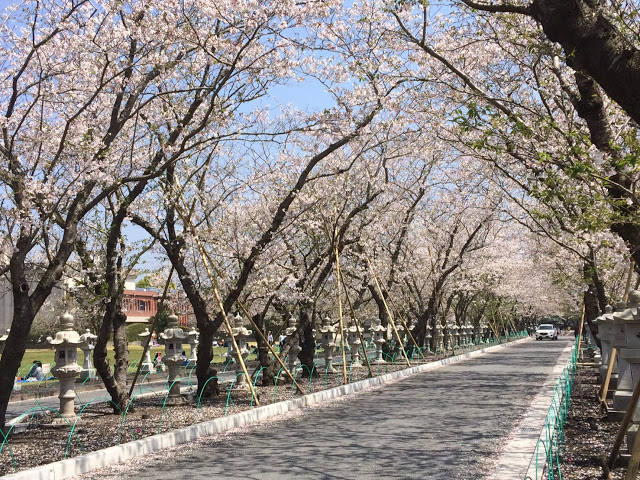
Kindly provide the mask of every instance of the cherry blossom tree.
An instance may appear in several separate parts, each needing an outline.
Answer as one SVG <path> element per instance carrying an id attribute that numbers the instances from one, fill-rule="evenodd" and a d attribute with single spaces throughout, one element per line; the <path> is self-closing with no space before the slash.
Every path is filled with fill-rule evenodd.
<path id="1" fill-rule="evenodd" d="M 535 199 L 534 208 L 529 211 L 536 228 L 559 239 L 557 231 L 585 237 L 608 227 L 627 241 L 632 257 L 637 255 L 636 197 L 633 193 L 636 179 L 633 156 L 627 154 L 637 142 L 635 130 L 603 96 L 594 80 L 579 68 L 574 69 L 573 79 L 569 80 L 572 71 L 564 73 L 558 59 L 563 53 L 537 30 L 529 20 L 511 15 L 479 14 L 462 9 L 449 18 L 435 14 L 425 5 L 391 11 L 398 24 L 398 34 L 409 46 L 410 55 L 420 59 L 419 68 L 429 71 L 439 70 L 449 77 L 448 83 L 458 104 L 453 119 L 459 126 L 459 131 L 450 137 L 465 153 L 486 158 L 513 182 L 504 190 L 509 196 L 519 189 Z M 605 296 L 595 268 L 591 244 L 583 255 L 588 283 L 594 285 L 594 299 L 602 305 Z M 472 7 L 495 12 L 511 6 L 473 3 Z M 447 27 L 458 27 L 458 38 L 450 42 Z M 576 67 L 575 57 L 566 58 L 567 64 Z M 471 59 L 467 53 L 472 46 L 474 55 Z M 590 309 L 590 316 L 598 315 L 596 309 Z"/>
<path id="2" fill-rule="evenodd" d="M 33 319 L 61 277 L 66 263 L 73 252 L 82 218 L 122 184 L 126 184 L 139 176 L 153 176 L 163 159 L 159 159 L 155 165 L 139 165 L 133 162 L 124 171 L 119 169 L 128 163 L 128 157 L 117 155 L 131 143 L 120 139 L 130 133 L 129 126 L 148 109 L 159 94 L 153 85 L 161 75 L 168 75 L 183 58 L 183 53 L 162 49 L 158 39 L 167 38 L 167 23 L 128 5 L 117 7 L 84 1 L 70 4 L 38 3 L 29 8 L 10 6 L 5 10 L 1 30 L 3 57 L 0 93 L 3 105 L 1 154 L 7 166 L 2 178 L 2 210 L 0 214 L 4 233 L 4 243 L 12 248 L 3 260 L 2 271 L 8 274 L 14 302 L 12 329 L 0 365 L 0 423 L 4 424 L 4 413 Z M 30 289 L 27 276 L 36 271 L 35 288 Z M 148 42 L 140 41 L 135 32 L 149 34 Z"/>

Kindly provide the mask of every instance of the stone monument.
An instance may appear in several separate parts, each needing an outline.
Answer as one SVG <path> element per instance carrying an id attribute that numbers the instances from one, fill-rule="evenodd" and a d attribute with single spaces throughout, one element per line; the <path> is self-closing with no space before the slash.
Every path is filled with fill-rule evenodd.
<path id="1" fill-rule="evenodd" d="M 375 318 L 371 323 L 370 330 L 373 341 L 376 346 L 376 359 L 370 363 L 377 364 L 384 364 L 386 363 L 382 356 L 382 348 L 386 341 L 385 335 L 387 330 L 387 328 L 381 325 L 381 321 L 379 318 Z"/>
<path id="2" fill-rule="evenodd" d="M 191 367 L 197 365 L 197 348 L 198 342 L 197 338 L 199 333 L 193 327 L 188 333 L 188 342 L 190 346 L 190 355 L 188 361 L 188 366 Z"/>
<path id="3" fill-rule="evenodd" d="M 75 394 L 74 387 L 75 378 L 83 370 L 77 362 L 77 349 L 81 344 L 80 336 L 73 328 L 74 317 L 68 313 L 66 313 L 60 316 L 61 331 L 57 332 L 54 338 L 48 336 L 47 341 L 56 351 L 55 356 L 56 366 L 51 370 L 51 374 L 59 380 L 59 385 L 60 413 L 62 418 L 54 419 L 53 424 L 65 425 L 68 422 L 73 422 L 76 418 L 74 407 Z"/>
<path id="4" fill-rule="evenodd" d="M 84 334 L 80 336 L 80 343 L 79 347 L 83 353 L 83 365 L 82 370 L 80 373 L 80 381 L 84 381 L 88 379 L 92 379 L 96 377 L 96 372 L 92 365 L 91 354 L 95 347 L 95 343 L 97 336 L 91 333 L 89 328 L 87 328 Z"/>
<path id="5" fill-rule="evenodd" d="M 291 374 L 295 376 L 295 372 L 298 353 L 302 350 L 299 345 L 299 337 L 297 333 L 297 319 L 293 316 L 288 319 L 288 326 L 284 333 L 287 338 L 287 343 L 290 345 L 288 353 L 288 367 Z"/>
<path id="6" fill-rule="evenodd" d="M 232 333 L 238 347 L 237 351 L 233 348 L 232 354 L 237 366 L 236 371 L 236 376 L 237 380 L 232 388 L 242 390 L 248 390 L 249 388 L 248 380 L 242 369 L 242 364 L 240 361 L 240 357 L 244 361 L 249 354 L 248 341 L 252 334 L 252 331 L 244 327 L 244 320 L 237 312 L 236 315 L 233 319 Z"/>
<path id="7" fill-rule="evenodd" d="M 324 350 L 325 368 L 325 373 L 335 374 L 337 371 L 333 366 L 333 355 L 336 345 L 336 337 L 337 327 L 331 324 L 331 320 L 329 317 L 325 317 L 322 325 L 318 328 L 317 337 Z"/>
<path id="8" fill-rule="evenodd" d="M 187 359 L 182 353 L 182 344 L 188 335 L 180 328 L 177 315 L 173 314 L 168 317 L 168 327 L 159 335 L 165 346 L 165 354 L 162 361 L 167 367 L 169 372 L 168 382 L 170 386 L 167 402 L 168 405 L 177 405 L 184 402 L 180 394 L 181 383 L 180 378 L 180 368 Z"/>
<path id="9" fill-rule="evenodd" d="M 145 357 L 144 357 L 140 372 L 143 373 L 153 372 L 155 369 L 153 362 L 150 355 L 150 349 L 147 347 L 149 343 L 151 338 L 149 329 L 145 327 L 145 331 L 137 335 L 140 339 L 141 346 L 146 349 Z"/>

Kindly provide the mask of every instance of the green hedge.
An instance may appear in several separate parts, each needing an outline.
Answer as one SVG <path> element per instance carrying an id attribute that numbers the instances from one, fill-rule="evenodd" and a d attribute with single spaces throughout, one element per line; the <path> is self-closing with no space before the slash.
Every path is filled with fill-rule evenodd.
<path id="1" fill-rule="evenodd" d="M 126 325 L 126 334 L 128 343 L 141 341 L 139 336 L 138 338 L 138 334 L 144 332 L 146 328 L 149 328 L 149 324 L 143 323 L 134 323 Z"/>

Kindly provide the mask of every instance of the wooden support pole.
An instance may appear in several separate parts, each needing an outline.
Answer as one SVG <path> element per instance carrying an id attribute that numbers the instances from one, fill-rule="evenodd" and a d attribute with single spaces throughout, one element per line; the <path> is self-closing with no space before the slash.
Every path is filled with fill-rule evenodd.
<path id="1" fill-rule="evenodd" d="M 243 372 L 246 378 L 253 398 L 257 406 L 260 406 L 259 400 L 256 393 L 252 382 L 241 354 L 239 352 L 239 348 L 234 336 L 231 325 L 226 314 L 222 300 L 215 284 L 213 284 L 213 290 L 219 306 L 226 327 L 229 335 L 232 341 L 235 351 L 239 353 L 237 356 Z"/>
<path id="2" fill-rule="evenodd" d="M 262 334 L 262 333 L 255 323 L 252 317 L 244 305 L 238 299 L 236 302 L 239 306 L 245 315 L 249 318 L 250 322 L 255 329 L 259 332 L 259 334 L 264 341 L 266 345 L 268 345 L 270 351 L 278 361 L 281 366 L 282 366 L 289 377 L 296 386 L 299 392 L 304 395 L 305 394 L 302 390 L 297 384 L 294 378 L 286 367 L 285 367 L 280 358 L 272 347 Z M 274 338 L 279 338 L 279 336 L 286 324 L 286 318 L 278 329 Z M 204 254 L 209 264 L 213 263 L 209 255 L 206 251 L 200 251 L 201 255 Z M 259 368 L 259 365 L 254 371 L 251 376 L 257 372 Z"/>
<path id="3" fill-rule="evenodd" d="M 164 305 L 170 284 L 174 269 L 174 267 L 172 266 L 159 303 L 156 314 L 154 316 L 149 333 L 149 338 L 143 350 L 142 355 L 132 382 L 129 393 L 129 397 L 131 397 L 138 377 L 142 367 L 143 361 L 148 350 L 149 350 L 152 336 L 156 327 L 158 319 Z"/>
<path id="4" fill-rule="evenodd" d="M 395 334 L 399 344 L 408 367 L 412 367 L 410 361 L 407 355 L 394 322 L 393 316 L 384 297 L 384 294 L 376 275 L 373 270 L 372 265 L 368 257 L 365 257 L 374 280 L 384 305 L 386 311 L 389 317 L 389 321 Z"/>
<path id="5" fill-rule="evenodd" d="M 286 319 L 284 319 L 284 321 L 280 325 L 277 330 L 275 335 L 273 337 L 275 342 L 275 339 L 279 339 L 281 333 L 287 323 Z M 254 370 L 252 374 L 252 376 L 259 370 L 260 366 L 259 364 Z M 240 302 L 237 303 L 240 305 Z"/>
<path id="6" fill-rule="evenodd" d="M 513 329 L 513 331 L 514 335 L 518 333 L 518 331 L 515 325 L 513 318 L 510 318 L 509 321 Z"/>
<path id="7" fill-rule="evenodd" d="M 609 362 L 605 379 L 601 388 L 600 395 L 599 394 L 600 401 L 606 408 L 606 399 L 612 374 L 612 373 L 616 358 L 617 350 L 615 347 L 612 347 Z"/>
<path id="8" fill-rule="evenodd" d="M 495 327 L 491 322 L 487 321 L 487 324 L 490 328 L 493 333 L 496 340 L 499 340 L 499 337 L 498 332 Z"/>
<path id="9" fill-rule="evenodd" d="M 257 325 L 248 311 L 244 305 L 238 300 L 237 303 L 240 307 L 243 312 L 249 319 L 253 327 L 258 334 L 262 340 L 267 346 L 270 352 L 275 358 L 279 364 L 284 370 L 300 394 L 304 395 L 305 393 L 301 388 L 291 373 L 287 368 L 279 356 L 272 347 L 264 336 L 264 335 Z"/>
<path id="10" fill-rule="evenodd" d="M 635 441 L 631 451 L 631 455 L 625 476 L 625 480 L 636 480 L 638 469 L 640 462 L 640 435 L 638 435 Z M 631 410 L 631 415 L 633 414 L 633 410 Z M 636 385 L 640 385 L 639 381 Z M 626 412 L 629 413 L 630 409 Z"/>
<path id="11" fill-rule="evenodd" d="M 341 337 L 342 368 L 343 372 L 344 384 L 348 384 L 348 377 L 346 365 L 345 342 L 345 334 L 343 318 L 341 295 L 341 291 L 339 277 L 340 266 L 339 259 L 339 254 L 337 246 L 334 250 L 336 264 L 337 292 L 337 296 L 339 316 L 339 325 Z"/>
<path id="12" fill-rule="evenodd" d="M 618 432 L 611 452 L 608 458 L 607 465 L 610 470 L 614 469 L 614 464 L 624 439 L 624 437 L 632 420 L 636 407 L 640 398 L 640 382 L 637 382 L 634 388 L 633 393 Z M 638 445 L 640 445 L 640 436 L 637 436 L 633 449 L 634 451 L 638 450 Z M 636 470 L 637 472 L 638 462 L 636 459 Z M 631 461 L 628 466 L 631 467 Z"/>
<path id="13" fill-rule="evenodd" d="M 628 429 L 631 422 L 640 397 L 640 382 L 636 382 L 631 399 L 615 440 L 612 450 L 603 469 L 607 479 L 611 479 L 611 473 Z M 636 438 L 631 454 L 625 478 L 625 480 L 631 479 L 635 480 L 640 459 L 640 438 Z M 607 372 L 600 397 L 601 403 L 606 407 L 606 398 L 608 390 L 617 351 L 613 346 Z M 636 263 L 632 260 L 628 268 L 624 295 L 622 300 L 626 303 L 630 289 L 632 277 Z"/>
<path id="14" fill-rule="evenodd" d="M 215 297 L 216 297 L 225 326 L 232 341 L 235 351 L 238 352 L 238 359 L 242 370 L 246 378 L 253 398 L 257 406 L 261 406 L 244 361 L 239 352 L 238 346 L 232 331 L 232 328 L 227 316 L 227 312 L 225 312 L 223 303 L 217 288 L 215 280 L 211 271 L 211 266 L 209 265 L 208 258 L 199 237 L 193 229 L 190 217 L 186 217 L 183 213 L 181 208 L 176 204 L 176 210 L 183 221 L 185 229 L 191 229 L 204 265 L 212 285 Z M 185 198 L 181 195 L 183 202 Z"/>
<path id="15" fill-rule="evenodd" d="M 420 356 L 426 361 L 426 358 L 422 352 L 410 330 L 402 315 L 399 314 L 399 310 L 394 301 L 392 296 L 389 293 L 387 289 L 383 285 L 383 287 L 389 298 L 394 308 L 398 313 L 398 317 L 409 336 L 409 337 L 416 348 Z"/>
<path id="16" fill-rule="evenodd" d="M 373 378 L 373 373 L 366 349 L 366 344 L 355 313 L 348 291 L 347 286 L 344 280 L 345 279 L 338 264 L 338 276 L 341 283 L 344 289 L 345 293 L 345 297 L 349 306 L 360 340 L 363 351 L 364 359 L 368 369 L 369 373 L 369 378 Z"/>

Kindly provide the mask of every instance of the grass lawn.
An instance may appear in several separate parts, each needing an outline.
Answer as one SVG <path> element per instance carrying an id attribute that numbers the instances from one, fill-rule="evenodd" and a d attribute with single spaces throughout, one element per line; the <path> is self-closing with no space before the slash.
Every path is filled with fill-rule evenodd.
<path id="1" fill-rule="evenodd" d="M 30 369 L 34 361 L 38 360 L 45 364 L 51 364 L 55 363 L 54 355 L 56 350 L 50 349 L 28 349 L 25 353 L 17 376 L 22 378 L 26 376 Z M 130 364 L 137 363 L 142 356 L 143 348 L 138 345 L 129 345 L 129 360 Z M 221 355 L 228 350 L 224 347 L 213 347 L 214 354 L 213 363 L 224 363 L 226 358 Z M 152 360 L 158 351 L 164 356 L 164 346 L 160 346 L 150 347 Z M 113 347 L 108 347 L 107 356 L 110 364 L 113 365 L 114 359 L 114 352 Z M 78 348 L 78 362 L 81 366 L 84 360 L 82 352 Z M 184 345 L 188 357 L 190 353 L 188 345 Z M 256 358 L 253 354 L 249 359 Z"/>

